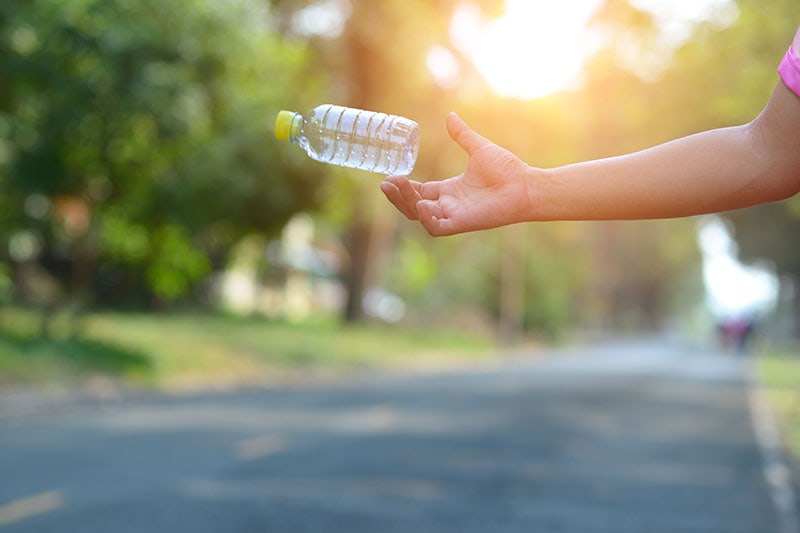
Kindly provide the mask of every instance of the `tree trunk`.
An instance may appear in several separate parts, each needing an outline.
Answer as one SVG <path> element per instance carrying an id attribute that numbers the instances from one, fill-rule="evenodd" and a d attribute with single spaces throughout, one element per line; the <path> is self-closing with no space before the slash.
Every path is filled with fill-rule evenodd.
<path id="1" fill-rule="evenodd" d="M 347 292 L 347 299 L 343 317 L 346 322 L 353 322 L 362 320 L 364 316 L 363 300 L 367 289 L 367 276 L 368 272 L 371 240 L 371 224 L 364 212 L 363 208 L 356 203 L 353 207 L 352 217 L 347 238 L 347 247 L 350 256 L 349 266 L 344 279 Z"/>
<path id="2" fill-rule="evenodd" d="M 521 340 L 524 328 L 526 276 L 525 253 L 526 240 L 525 235 L 525 227 L 520 225 L 503 228 L 500 264 L 500 294 L 498 326 L 498 334 L 500 345 L 509 347 L 518 344 Z"/>

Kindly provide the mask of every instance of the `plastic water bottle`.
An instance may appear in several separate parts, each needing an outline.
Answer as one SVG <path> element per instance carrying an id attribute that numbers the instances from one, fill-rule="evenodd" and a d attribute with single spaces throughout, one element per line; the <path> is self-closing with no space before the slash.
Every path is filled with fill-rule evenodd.
<path id="1" fill-rule="evenodd" d="M 322 162 L 384 174 L 409 175 L 416 161 L 419 149 L 419 127 L 416 122 L 403 117 L 327 104 L 317 106 L 303 115 L 290 111 L 280 111 L 275 122 L 275 137 L 279 140 L 292 143 L 297 142 L 312 159 Z"/>

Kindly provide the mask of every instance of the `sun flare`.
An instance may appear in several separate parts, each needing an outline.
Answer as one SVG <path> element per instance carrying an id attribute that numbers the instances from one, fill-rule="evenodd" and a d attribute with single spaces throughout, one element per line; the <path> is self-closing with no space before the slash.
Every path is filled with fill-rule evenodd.
<path id="1" fill-rule="evenodd" d="M 476 4 L 463 4 L 456 12 L 451 25 L 451 38 L 456 46 L 467 54 L 495 93 L 501 96 L 528 99 L 540 97 L 566 89 L 579 80 L 583 63 L 590 48 L 590 41 L 586 23 L 599 4 L 599 0 L 572 0 L 568 2 L 558 2 L 539 0 L 506 0 L 505 14 L 493 20 L 484 20 Z"/>

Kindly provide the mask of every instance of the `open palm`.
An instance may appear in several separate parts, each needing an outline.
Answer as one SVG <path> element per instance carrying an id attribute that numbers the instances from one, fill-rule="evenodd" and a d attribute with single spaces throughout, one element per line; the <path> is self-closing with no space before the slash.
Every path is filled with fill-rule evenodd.
<path id="1" fill-rule="evenodd" d="M 474 132 L 456 114 L 450 113 L 447 122 L 449 135 L 470 155 L 465 171 L 460 175 L 444 180 L 421 183 L 398 176 L 390 176 L 381 185 L 381 189 L 390 201 L 409 219 L 419 220 L 431 235 L 442 236 L 496 227 L 520 221 L 516 219 L 520 213 L 529 212 L 529 200 L 525 176 L 532 169 L 513 154 Z"/>

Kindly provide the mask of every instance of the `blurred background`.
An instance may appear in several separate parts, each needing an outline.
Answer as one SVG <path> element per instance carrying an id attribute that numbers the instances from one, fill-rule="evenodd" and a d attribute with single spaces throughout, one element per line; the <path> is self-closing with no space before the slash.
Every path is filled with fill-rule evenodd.
<path id="1" fill-rule="evenodd" d="M 435 240 L 397 214 L 378 190 L 380 176 L 323 165 L 307 158 L 299 148 L 274 141 L 271 126 L 280 108 L 302 112 L 324 102 L 405 115 L 421 124 L 423 144 L 413 177 L 420 180 L 447 178 L 462 171 L 467 157 L 446 137 L 445 114 L 454 109 L 477 130 L 536 166 L 547 167 L 632 151 L 696 131 L 747 122 L 760 111 L 778 80 L 776 68 L 799 22 L 793 0 L 585 0 L 558 3 L 515 0 L 3 0 L 0 9 L 0 385 L 126 379 L 141 385 L 187 387 L 261 381 L 312 369 L 320 372 L 379 366 L 431 366 L 455 360 L 491 357 L 496 348 L 557 343 L 580 337 L 671 330 L 713 340 L 725 320 L 755 321 L 761 334 L 789 340 L 798 334 L 800 198 L 714 217 L 639 222 L 541 223 Z"/>

